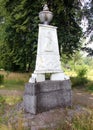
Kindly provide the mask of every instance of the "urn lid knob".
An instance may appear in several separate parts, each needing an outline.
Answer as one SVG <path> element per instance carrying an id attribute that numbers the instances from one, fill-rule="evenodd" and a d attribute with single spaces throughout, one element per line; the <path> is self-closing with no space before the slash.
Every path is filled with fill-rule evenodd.
<path id="1" fill-rule="evenodd" d="M 46 3 L 43 8 L 43 11 L 49 11 L 48 5 Z"/>

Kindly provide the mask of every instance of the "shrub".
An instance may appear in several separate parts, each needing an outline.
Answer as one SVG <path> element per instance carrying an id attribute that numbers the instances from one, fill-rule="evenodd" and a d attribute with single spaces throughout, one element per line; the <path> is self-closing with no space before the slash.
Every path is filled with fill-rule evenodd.
<path id="1" fill-rule="evenodd" d="M 3 84 L 4 80 L 4 75 L 1 75 L 0 73 L 0 84 Z"/>
<path id="2" fill-rule="evenodd" d="M 77 69 L 76 74 L 77 72 L 77 77 L 81 78 L 85 78 L 87 73 L 87 68 L 86 67 L 82 67 L 82 68 Z"/>
<path id="3" fill-rule="evenodd" d="M 78 85 L 85 85 L 87 82 L 87 75 L 86 77 L 87 73 L 87 68 L 84 67 L 80 68 L 77 72 L 77 77 Z"/>
<path id="4" fill-rule="evenodd" d="M 76 71 L 77 75 L 76 77 L 71 77 L 72 85 L 72 86 L 76 86 L 80 85 L 80 86 L 84 85 L 88 82 L 87 75 L 87 68 L 85 67 L 80 67 L 82 68 L 78 68 Z"/>

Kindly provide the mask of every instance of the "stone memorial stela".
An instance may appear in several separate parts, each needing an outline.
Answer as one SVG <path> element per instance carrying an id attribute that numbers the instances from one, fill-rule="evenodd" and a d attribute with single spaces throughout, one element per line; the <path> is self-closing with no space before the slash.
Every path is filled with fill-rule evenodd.
<path id="1" fill-rule="evenodd" d="M 25 111 L 34 114 L 36 114 L 40 112 L 45 111 L 58 107 L 64 107 L 71 106 L 72 104 L 71 100 L 72 101 L 71 97 L 72 97 L 71 89 L 71 85 L 69 77 L 65 75 L 63 71 L 62 71 L 60 58 L 59 51 L 58 42 L 57 31 L 57 27 L 49 25 L 48 24 L 52 19 L 53 15 L 52 12 L 50 12 L 46 4 L 45 5 L 42 11 L 39 14 L 40 21 L 44 23 L 45 24 L 39 24 L 38 43 L 37 51 L 36 62 L 35 70 L 25 87 L 25 91 L 23 99 L 24 103 Z M 47 74 L 51 74 L 50 76 L 50 80 L 48 80 L 46 81 L 45 75 Z"/>

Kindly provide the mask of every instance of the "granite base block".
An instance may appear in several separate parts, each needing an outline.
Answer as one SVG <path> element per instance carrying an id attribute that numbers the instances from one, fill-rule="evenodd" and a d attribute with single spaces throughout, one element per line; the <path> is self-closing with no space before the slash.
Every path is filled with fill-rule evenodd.
<path id="1" fill-rule="evenodd" d="M 71 85 L 70 80 L 58 81 L 49 81 L 51 80 L 42 82 L 34 83 L 27 83 L 25 86 L 25 91 L 23 99 L 24 103 L 25 111 L 33 114 L 37 114 L 37 113 L 49 110 L 54 108 L 61 107 L 67 107 L 72 106 L 72 96 Z"/>

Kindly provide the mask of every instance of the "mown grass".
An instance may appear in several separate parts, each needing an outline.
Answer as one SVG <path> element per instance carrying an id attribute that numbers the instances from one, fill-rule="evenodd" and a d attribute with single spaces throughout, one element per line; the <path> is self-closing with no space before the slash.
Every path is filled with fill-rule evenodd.
<path id="1" fill-rule="evenodd" d="M 24 90 L 24 86 L 26 82 L 28 82 L 30 75 L 29 73 L 17 73 L 2 71 L 0 71 L 0 74 L 4 75 L 4 83 L 0 85 L 0 89 L 16 90 Z"/>

